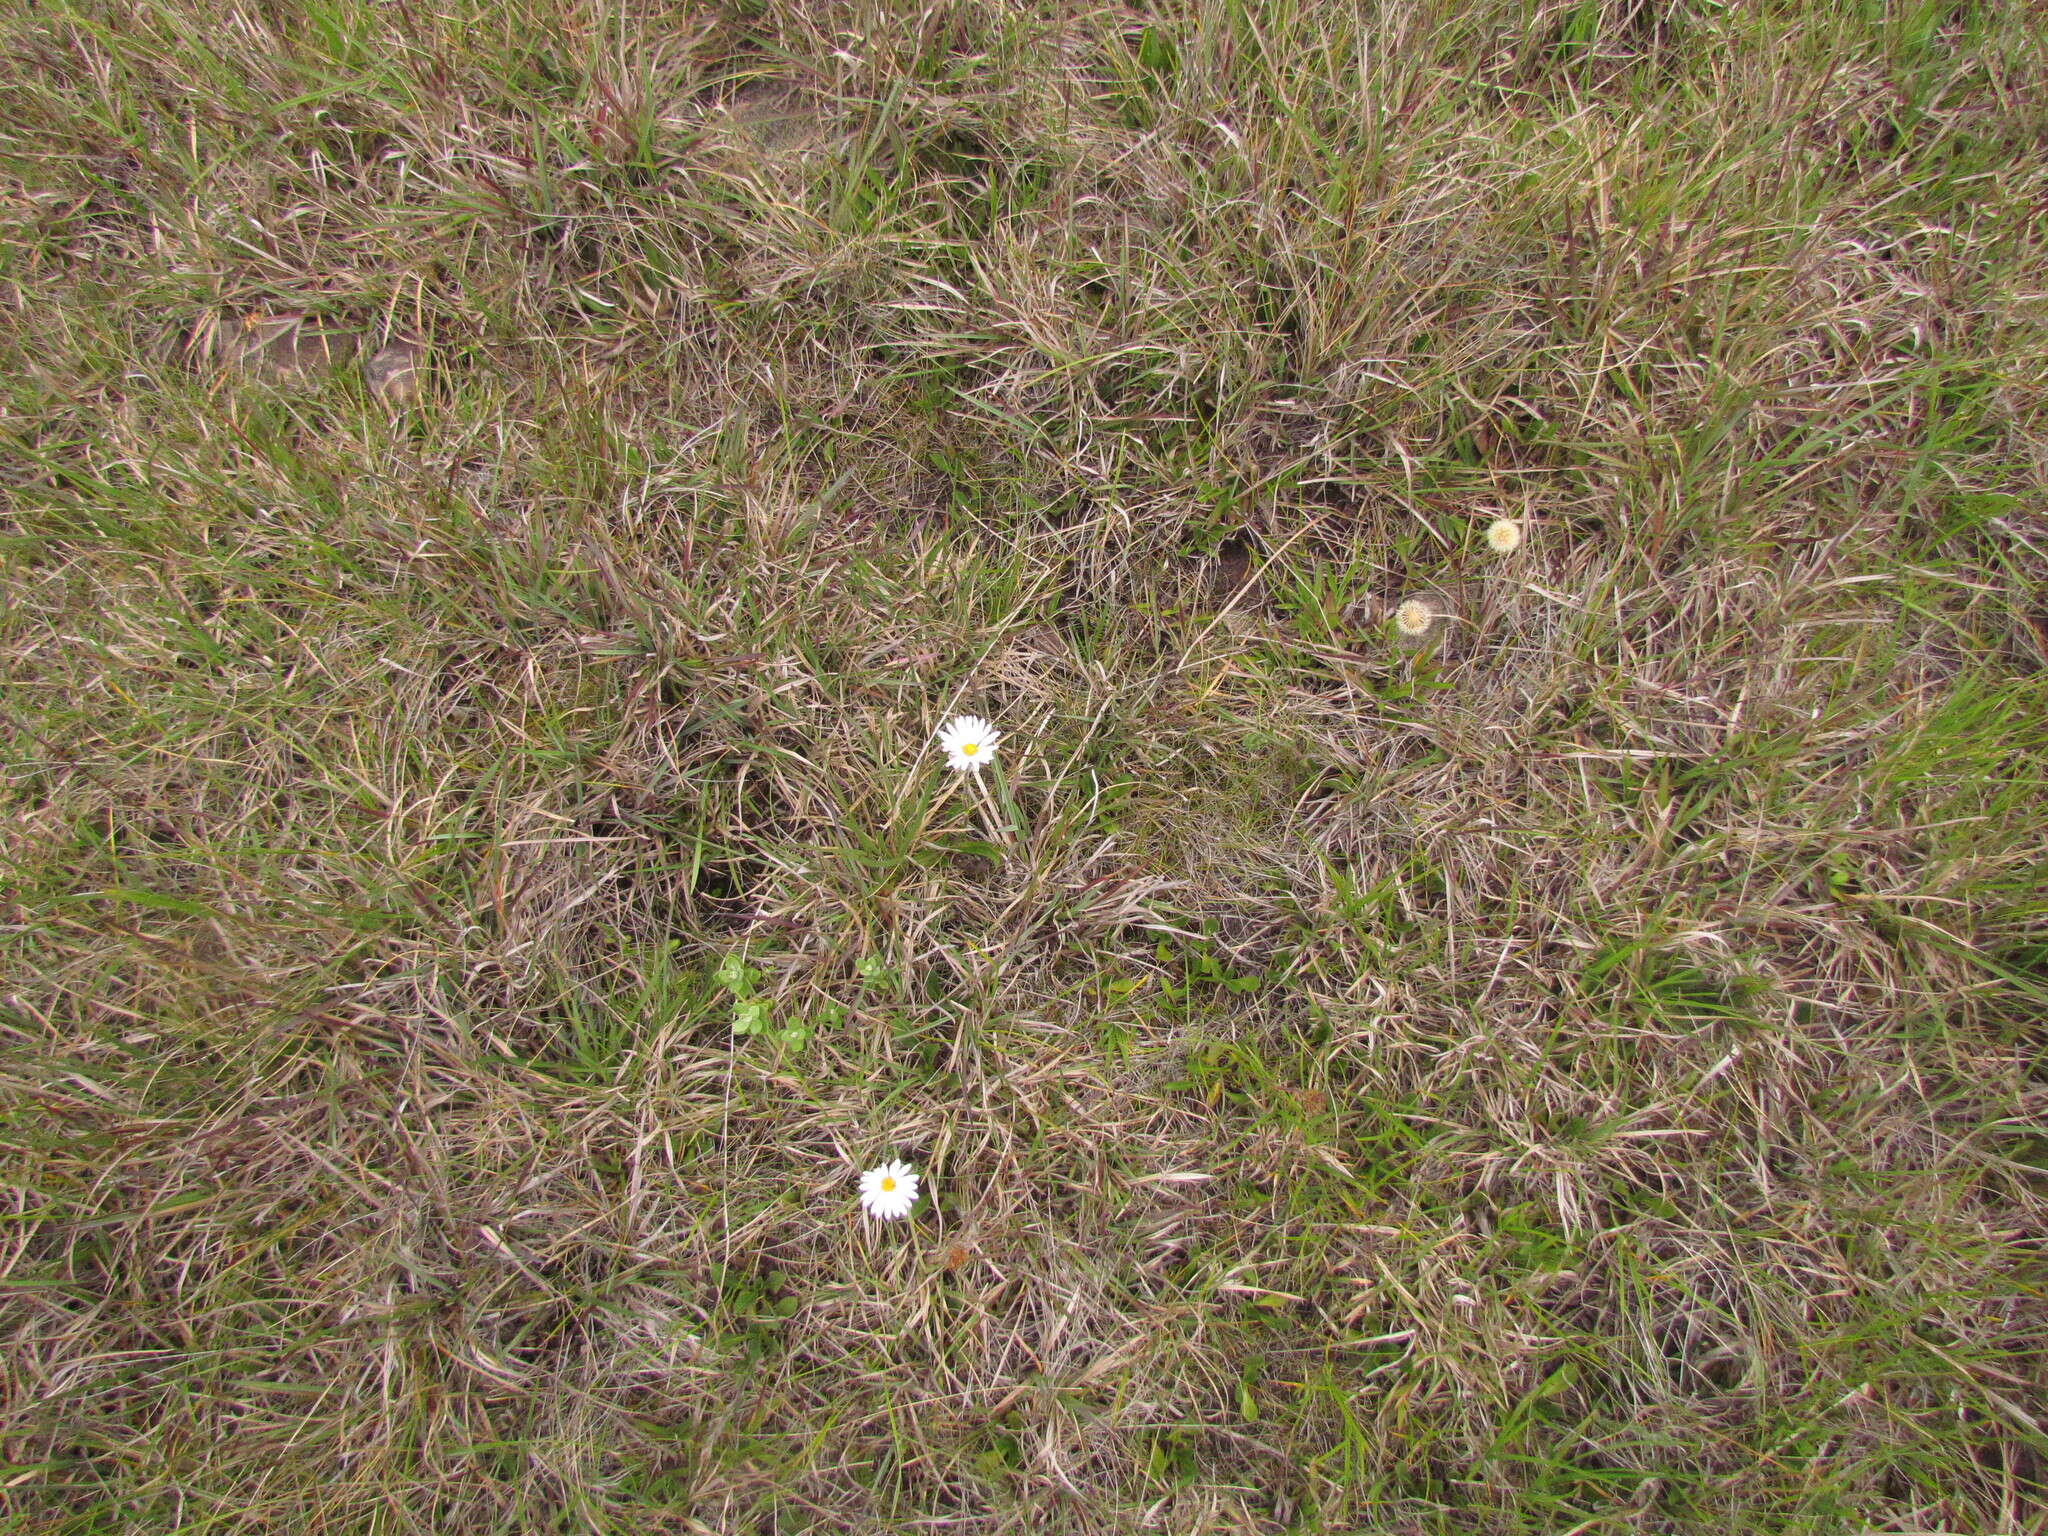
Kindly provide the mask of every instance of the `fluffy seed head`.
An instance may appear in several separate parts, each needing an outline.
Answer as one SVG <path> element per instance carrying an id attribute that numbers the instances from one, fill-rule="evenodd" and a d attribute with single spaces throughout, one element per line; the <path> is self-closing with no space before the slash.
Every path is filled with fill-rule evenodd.
<path id="1" fill-rule="evenodd" d="M 1426 633 L 1436 615 L 1429 605 L 1420 599 L 1411 598 L 1401 603 L 1395 611 L 1394 617 L 1397 630 L 1403 635 L 1413 638 Z"/>

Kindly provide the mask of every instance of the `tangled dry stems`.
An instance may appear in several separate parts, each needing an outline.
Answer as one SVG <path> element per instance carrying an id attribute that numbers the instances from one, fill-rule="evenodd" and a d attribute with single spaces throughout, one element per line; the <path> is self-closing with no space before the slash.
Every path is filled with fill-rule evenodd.
<path id="1" fill-rule="evenodd" d="M 41 7 L 6 22 L 7 817 L 5 1510 L 25 1529 L 1406 1531 L 2031 1530 L 2041 1526 L 2042 664 L 2041 48 L 2015 7 L 1193 7 L 1149 17 L 961 3 L 912 16 L 853 6 L 636 14 L 328 6 L 300 17 L 169 2 Z M 929 733 L 957 708 L 997 720 L 1016 817 L 936 769 Z M 935 1196 L 908 1227 L 865 1233 L 850 1219 L 853 1171 L 900 1152 Z M 735 1039 L 713 967 L 737 951 L 805 1046 Z M 1412 597 L 1440 616 L 1412 649 L 1389 620 Z M 1501 514 L 1528 533 L 1511 563 L 1483 543 Z"/>

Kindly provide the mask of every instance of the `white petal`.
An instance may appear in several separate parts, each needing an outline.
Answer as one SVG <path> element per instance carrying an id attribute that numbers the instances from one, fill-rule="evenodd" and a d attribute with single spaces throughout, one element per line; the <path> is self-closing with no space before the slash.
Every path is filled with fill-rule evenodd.
<path id="1" fill-rule="evenodd" d="M 908 1163 L 895 1160 L 864 1171 L 860 1177 L 860 1204 L 869 1215 L 882 1220 L 895 1220 L 906 1216 L 916 1201 L 920 1177 Z M 885 1181 L 894 1187 L 883 1189 Z"/>
<path id="2" fill-rule="evenodd" d="M 941 747 L 950 752 L 971 743 L 977 744 L 982 752 L 992 750 L 1000 735 L 986 719 L 976 716 L 967 715 L 954 718 L 939 731 L 937 739 Z"/>
<path id="3" fill-rule="evenodd" d="M 900 1181 L 893 1191 L 878 1193 L 869 1206 L 870 1212 L 880 1220 L 896 1220 L 907 1216 L 916 1201 L 915 1176 L 907 1180 Z"/>

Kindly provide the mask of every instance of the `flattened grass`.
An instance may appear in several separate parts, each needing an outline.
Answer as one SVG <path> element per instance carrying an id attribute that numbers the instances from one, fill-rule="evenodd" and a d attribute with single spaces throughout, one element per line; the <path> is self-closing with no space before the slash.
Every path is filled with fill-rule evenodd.
<path id="1" fill-rule="evenodd" d="M 1152 12 L 857 8 L 102 4 L 64 0 L 0 21 L 0 344 L 6 358 L 0 1107 L 10 1204 L 0 1255 L 0 1509 L 12 1530 L 2024 1532 L 2043 1526 L 2044 828 L 2043 41 L 2021 6 L 1945 5 L 1190 6 Z M 855 1171 L 903 1155 L 929 1191 L 909 1224 L 857 1226 Z M 1000 778 L 951 779 L 930 736 L 957 709 L 1003 728 Z M 1392 614 L 1415 598 L 1437 617 L 1405 641 Z"/>

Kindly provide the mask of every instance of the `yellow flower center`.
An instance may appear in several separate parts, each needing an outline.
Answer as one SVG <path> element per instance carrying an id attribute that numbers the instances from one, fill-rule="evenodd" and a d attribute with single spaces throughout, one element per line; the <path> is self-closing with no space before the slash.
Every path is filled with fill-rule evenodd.
<path id="1" fill-rule="evenodd" d="M 892 1177 L 884 1177 L 880 1182 L 880 1190 L 884 1193 L 889 1193 L 894 1191 L 896 1187 L 896 1180 Z"/>
<path id="2" fill-rule="evenodd" d="M 979 744 L 971 741 L 962 744 L 960 749 L 963 755 L 971 757 L 977 753 Z"/>

